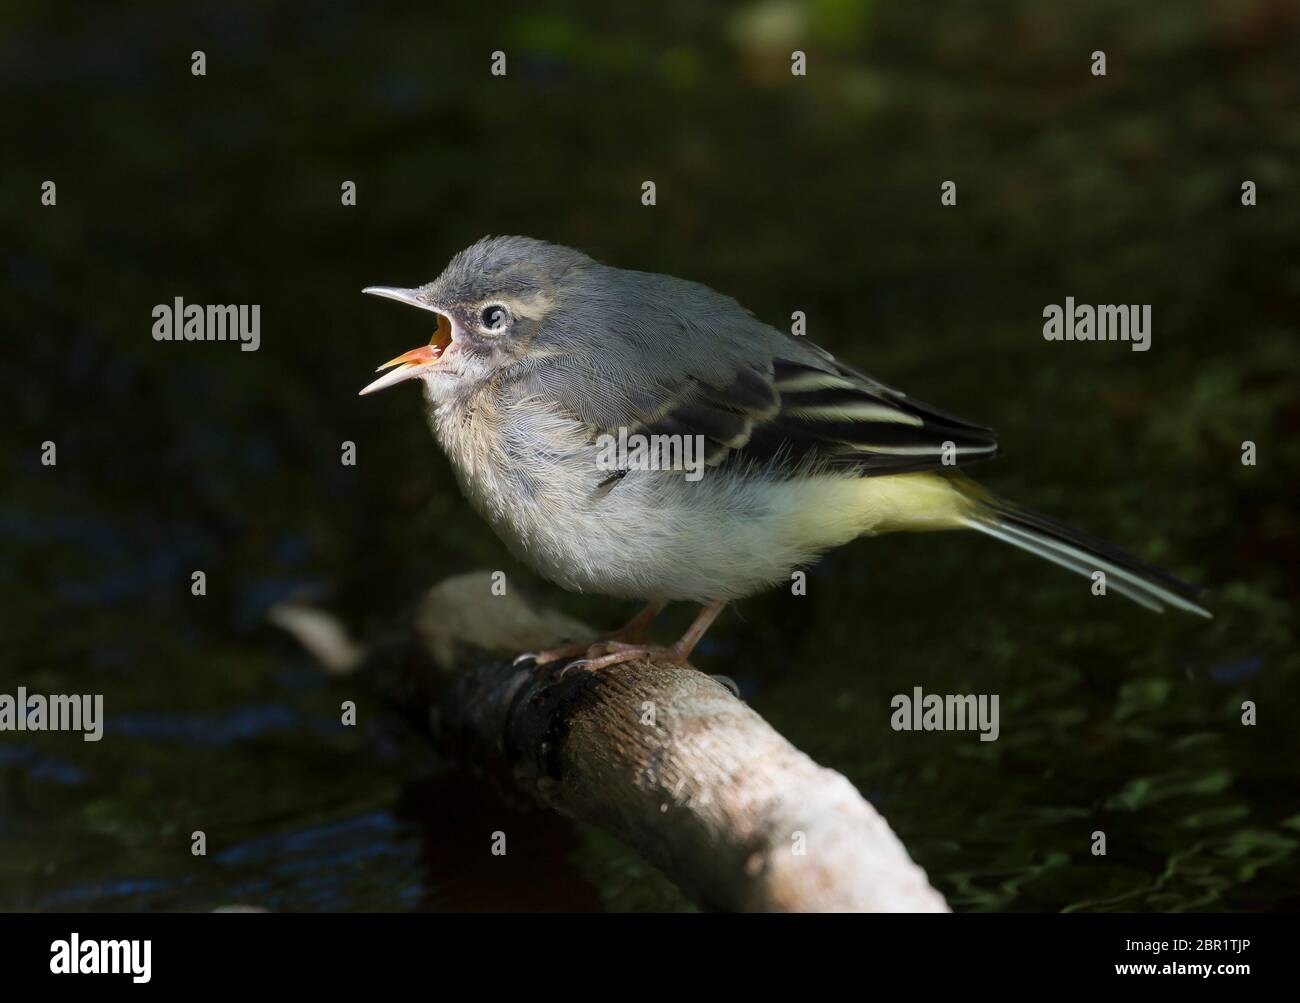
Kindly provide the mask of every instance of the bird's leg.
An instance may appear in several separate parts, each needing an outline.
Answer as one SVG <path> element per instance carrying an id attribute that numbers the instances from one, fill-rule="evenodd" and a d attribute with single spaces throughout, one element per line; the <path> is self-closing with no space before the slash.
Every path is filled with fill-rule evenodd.
<path id="1" fill-rule="evenodd" d="M 588 650 L 588 657 L 572 663 L 568 668 L 579 667 L 594 671 L 625 662 L 640 659 L 658 660 L 680 665 L 689 665 L 689 657 L 713 622 L 726 605 L 726 601 L 720 600 L 705 605 L 685 633 L 673 644 L 668 646 L 621 643 L 617 641 L 596 642 Z"/>
<path id="2" fill-rule="evenodd" d="M 515 659 L 515 664 L 531 660 L 536 668 L 564 659 L 570 659 L 587 651 L 595 645 L 626 641 L 639 641 L 643 636 L 646 629 L 667 605 L 665 601 L 651 601 L 625 624 L 621 627 L 592 641 L 577 642 L 538 652 L 522 654 Z"/>

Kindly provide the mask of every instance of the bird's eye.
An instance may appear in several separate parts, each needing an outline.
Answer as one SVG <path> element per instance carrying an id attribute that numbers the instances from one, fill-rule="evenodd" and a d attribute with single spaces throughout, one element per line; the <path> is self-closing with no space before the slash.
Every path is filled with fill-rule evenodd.
<path id="1" fill-rule="evenodd" d="M 490 332 L 497 332 L 504 331 L 510 322 L 510 315 L 508 309 L 500 304 L 490 304 L 483 309 L 480 318 L 483 329 Z"/>

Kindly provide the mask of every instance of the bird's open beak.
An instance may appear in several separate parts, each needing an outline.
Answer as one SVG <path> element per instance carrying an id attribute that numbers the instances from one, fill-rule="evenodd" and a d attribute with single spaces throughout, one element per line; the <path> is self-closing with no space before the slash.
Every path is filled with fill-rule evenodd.
<path id="1" fill-rule="evenodd" d="M 424 374 L 439 363 L 442 353 L 452 343 L 452 332 L 449 319 L 433 307 L 414 290 L 389 287 L 372 286 L 364 288 L 363 293 L 385 297 L 419 308 L 436 312 L 438 316 L 437 328 L 429 344 L 412 350 L 378 367 L 377 372 L 390 370 L 361 390 L 358 395 L 368 394 Z"/>

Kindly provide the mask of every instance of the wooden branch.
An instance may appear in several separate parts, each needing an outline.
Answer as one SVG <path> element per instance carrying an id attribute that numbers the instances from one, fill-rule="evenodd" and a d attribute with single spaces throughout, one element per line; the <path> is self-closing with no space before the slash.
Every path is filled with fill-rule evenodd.
<path id="1" fill-rule="evenodd" d="M 493 596 L 490 572 L 476 572 L 444 581 L 427 593 L 414 618 L 417 647 L 428 659 L 406 660 L 400 672 L 384 669 L 381 686 L 407 708 L 426 717 L 442 750 L 525 791 L 540 803 L 575 819 L 602 827 L 632 846 L 705 908 L 740 911 L 947 911 L 947 906 L 880 815 L 844 777 L 811 761 L 712 676 L 668 664 L 633 662 L 597 672 L 512 666 L 516 654 L 592 635 L 591 628 L 516 595 Z"/>

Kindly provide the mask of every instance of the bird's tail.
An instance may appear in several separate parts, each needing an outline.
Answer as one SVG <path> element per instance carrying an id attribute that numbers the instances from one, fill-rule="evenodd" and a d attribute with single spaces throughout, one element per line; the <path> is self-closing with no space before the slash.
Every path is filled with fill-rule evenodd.
<path id="1" fill-rule="evenodd" d="M 963 478 L 954 484 L 970 503 L 965 509 L 962 520 L 964 525 L 1087 577 L 1104 572 L 1106 587 L 1154 611 L 1162 611 L 1167 605 L 1208 618 L 1212 615 L 1194 600 L 1200 590 L 1161 570 L 1149 565 L 1114 545 L 1056 520 L 997 498 Z"/>

